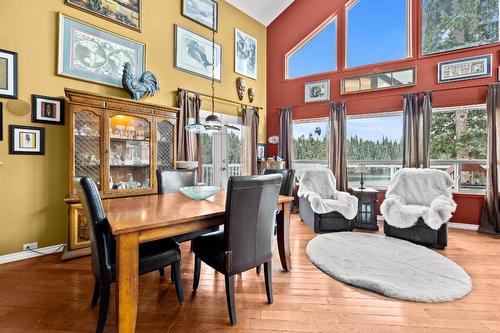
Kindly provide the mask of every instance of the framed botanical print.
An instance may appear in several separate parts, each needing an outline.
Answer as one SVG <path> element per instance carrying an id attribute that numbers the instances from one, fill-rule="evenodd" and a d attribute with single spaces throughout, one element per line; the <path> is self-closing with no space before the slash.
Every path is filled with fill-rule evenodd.
<path id="1" fill-rule="evenodd" d="M 0 97 L 6 98 L 17 99 L 18 97 L 18 69 L 17 54 L 18 53 L 0 49 Z"/>
<path id="2" fill-rule="evenodd" d="M 45 129 L 40 127 L 34 127 L 13 125 L 9 125 L 9 154 L 26 155 L 44 155 L 45 151 Z"/>
<path id="3" fill-rule="evenodd" d="M 204 77 L 208 79 L 212 79 L 212 71 L 213 71 L 215 81 L 221 82 L 222 54 L 222 46 L 216 43 L 215 44 L 215 59 L 212 59 L 212 41 L 204 37 L 179 26 L 175 25 L 175 45 L 174 50 L 175 68 L 189 73 Z"/>
<path id="4" fill-rule="evenodd" d="M 141 12 L 142 0 L 104 0 L 106 1 L 100 0 L 97 1 L 93 0 L 65 0 L 66 4 L 88 12 L 124 26 L 141 32 Z"/>
<path id="5" fill-rule="evenodd" d="M 305 84 L 305 103 L 317 102 L 322 101 L 328 101 L 330 98 L 330 80 L 323 80 L 321 81 L 313 82 Z"/>
<path id="6" fill-rule="evenodd" d="M 137 77 L 141 75 L 145 70 L 146 48 L 144 44 L 118 35 L 87 24 L 59 13 L 59 42 L 58 75 L 119 87 L 122 87 L 122 81 L 123 67 L 126 62 L 131 64 L 133 74 Z"/>
<path id="7" fill-rule="evenodd" d="M 257 79 L 257 40 L 245 33 L 235 28 L 235 72 L 242 75 L 249 77 L 253 79 Z"/>
<path id="8" fill-rule="evenodd" d="M 32 94 L 32 122 L 45 123 L 51 124 L 64 125 L 64 99 L 55 98 Z"/>
<path id="9" fill-rule="evenodd" d="M 213 0 L 182 0 L 182 15 L 210 29 L 214 31 L 218 31 L 218 3 Z"/>

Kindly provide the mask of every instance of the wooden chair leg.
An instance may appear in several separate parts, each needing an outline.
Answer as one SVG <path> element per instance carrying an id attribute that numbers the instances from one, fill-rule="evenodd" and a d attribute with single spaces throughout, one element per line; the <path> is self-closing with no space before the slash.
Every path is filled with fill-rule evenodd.
<path id="1" fill-rule="evenodd" d="M 195 265 L 194 269 L 193 286 L 193 291 L 195 291 L 198 289 L 200 277 L 201 265 L 201 259 L 197 256 L 195 256 Z"/>
<path id="2" fill-rule="evenodd" d="M 100 333 L 104 332 L 104 330 L 107 318 L 109 305 L 110 291 L 110 284 L 100 285 L 100 296 L 99 315 L 97 324 L 96 333 Z"/>
<path id="3" fill-rule="evenodd" d="M 261 265 L 258 265 L 256 268 L 256 274 L 259 275 L 260 275 L 261 271 Z"/>
<path id="4" fill-rule="evenodd" d="M 174 277 L 174 281 L 177 295 L 179 303 L 182 304 L 184 300 L 183 295 L 182 283 L 180 266 L 180 262 L 179 261 L 173 264 L 172 265 L 172 270 Z"/>
<path id="5" fill-rule="evenodd" d="M 229 277 L 226 273 L 225 278 L 225 284 L 226 294 L 227 304 L 230 320 L 232 325 L 235 326 L 237 323 L 235 304 L 234 295 L 234 275 Z"/>
<path id="6" fill-rule="evenodd" d="M 96 306 L 99 299 L 100 289 L 100 283 L 97 281 L 95 281 L 95 282 L 92 299 L 91 302 L 91 306 L 94 307 Z"/>
<path id="7" fill-rule="evenodd" d="M 270 304 L 274 303 L 273 302 L 272 280 L 272 259 L 264 264 L 265 283 L 268 302 Z"/>
<path id="8" fill-rule="evenodd" d="M 165 275 L 165 271 L 164 268 L 160 268 L 159 271 L 160 276 L 162 279 Z"/>

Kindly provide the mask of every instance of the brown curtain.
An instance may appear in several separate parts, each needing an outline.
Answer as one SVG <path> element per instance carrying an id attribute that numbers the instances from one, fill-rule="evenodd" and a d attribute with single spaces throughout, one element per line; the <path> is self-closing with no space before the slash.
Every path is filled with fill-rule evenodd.
<path id="1" fill-rule="evenodd" d="M 488 139 L 488 155 L 487 184 L 485 202 L 479 228 L 480 232 L 491 234 L 500 235 L 500 215 L 499 186 L 499 177 L 500 145 L 500 84 L 491 84 L 488 89 L 487 102 Z"/>
<path id="2" fill-rule="evenodd" d="M 259 117 L 258 110 L 255 108 L 248 107 L 243 109 L 242 116 L 243 129 L 242 132 L 243 137 L 242 158 L 242 175 L 258 175 L 257 154 L 258 135 L 259 121 Z"/>
<path id="3" fill-rule="evenodd" d="M 179 108 L 180 108 L 178 121 L 177 144 L 177 161 L 198 161 L 198 181 L 201 181 L 202 174 L 200 138 L 198 134 L 190 133 L 185 130 L 186 125 L 199 122 L 199 117 L 201 105 L 201 99 L 199 95 L 190 96 L 190 92 L 183 90 L 179 90 Z"/>
<path id="4" fill-rule="evenodd" d="M 432 96 L 431 92 L 426 92 L 420 101 L 418 93 L 408 94 L 404 95 L 403 100 L 403 167 L 410 168 L 428 168 L 430 165 L 429 151 L 430 143 L 430 128 L 432 112 Z"/>
<path id="5" fill-rule="evenodd" d="M 279 150 L 279 156 L 286 162 L 287 168 L 293 168 L 293 158 L 294 160 L 293 151 L 293 109 L 290 107 L 285 107 L 280 110 L 280 127 Z"/>
<path id="6" fill-rule="evenodd" d="M 329 157 L 329 166 L 335 176 L 338 190 L 341 191 L 347 191 L 348 187 L 347 172 L 346 141 L 346 105 L 344 100 L 337 105 L 333 102 L 330 106 L 329 115 L 330 132 Z"/>

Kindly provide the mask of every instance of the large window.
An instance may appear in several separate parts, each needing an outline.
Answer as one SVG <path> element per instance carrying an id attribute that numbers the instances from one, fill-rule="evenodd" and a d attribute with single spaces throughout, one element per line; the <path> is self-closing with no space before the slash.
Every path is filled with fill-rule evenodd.
<path id="1" fill-rule="evenodd" d="M 294 121 L 293 126 L 293 138 L 294 160 L 294 167 L 298 173 L 303 170 L 313 168 L 328 166 L 328 138 L 329 124 L 328 119 L 315 119 L 317 120 L 299 121 Z"/>
<path id="2" fill-rule="evenodd" d="M 333 71 L 337 70 L 337 22 L 336 17 L 324 24 L 315 34 L 305 41 L 287 56 L 287 78 L 295 78 L 315 74 Z"/>
<path id="3" fill-rule="evenodd" d="M 356 173 L 356 169 L 361 165 L 365 165 L 368 172 L 364 175 L 365 185 L 376 187 L 387 186 L 394 173 L 401 167 L 402 161 L 402 137 L 403 123 L 402 112 L 372 116 L 352 117 L 347 118 L 347 148 L 348 170 L 348 182 L 350 187 L 359 187 L 360 175 Z"/>
<path id="4" fill-rule="evenodd" d="M 346 9 L 347 24 L 346 31 L 346 68 L 378 63 L 407 58 L 410 52 L 409 27 L 409 11 L 411 0 L 358 0 L 350 3 Z"/>
<path id="5" fill-rule="evenodd" d="M 430 157 L 432 167 L 446 171 L 455 180 L 454 190 L 460 192 L 483 193 L 485 188 L 486 175 L 487 141 L 487 117 L 484 105 L 478 106 L 469 106 L 439 109 L 435 109 L 432 116 Z"/>
<path id="6" fill-rule="evenodd" d="M 422 16 L 423 20 L 422 29 L 422 54 L 430 54 L 499 42 L 499 0 L 422 0 Z"/>

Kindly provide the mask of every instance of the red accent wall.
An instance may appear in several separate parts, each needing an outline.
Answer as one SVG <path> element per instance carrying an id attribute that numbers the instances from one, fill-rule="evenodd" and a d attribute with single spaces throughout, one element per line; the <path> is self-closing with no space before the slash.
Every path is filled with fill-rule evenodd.
<path id="1" fill-rule="evenodd" d="M 421 92 L 429 90 L 433 92 L 433 107 L 442 107 L 484 103 L 486 98 L 487 85 L 498 80 L 497 70 L 499 65 L 500 43 L 491 45 L 427 56 L 420 55 L 420 42 L 421 0 L 412 0 L 412 58 L 380 64 L 344 69 L 345 39 L 345 5 L 348 0 L 295 0 L 267 29 L 267 136 L 279 135 L 279 107 L 294 106 L 294 119 L 302 119 L 328 117 L 328 103 L 316 103 L 304 105 L 304 83 L 325 79 L 331 79 L 331 101 L 346 100 L 348 114 L 364 114 L 397 111 L 402 109 L 402 94 L 412 92 Z M 338 71 L 287 80 L 285 76 L 285 55 L 327 19 L 331 16 L 336 13 L 338 21 Z M 417 86 L 364 93 L 340 95 L 340 78 L 357 75 L 411 67 L 416 66 Z M 493 53 L 493 77 L 440 84 L 437 83 L 437 62 Z M 455 198 L 459 206 L 453 220 L 462 223 L 478 224 L 483 196 L 455 194 Z M 268 144 L 267 155 L 272 156 L 277 155 L 277 145 Z"/>

